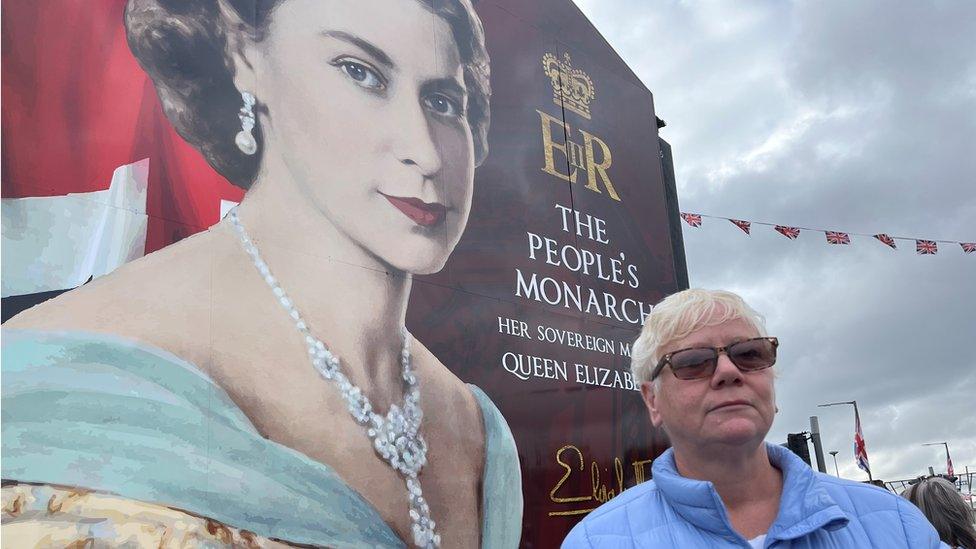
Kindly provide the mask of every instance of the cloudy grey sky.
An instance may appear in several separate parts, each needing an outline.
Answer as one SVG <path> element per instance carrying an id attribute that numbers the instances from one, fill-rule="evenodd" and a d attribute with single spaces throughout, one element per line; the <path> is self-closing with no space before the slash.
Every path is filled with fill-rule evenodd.
<path id="1" fill-rule="evenodd" d="M 976 241 L 976 8 L 972 1 L 894 2 L 868 1 L 752 1 L 576 0 L 580 6 L 654 94 L 657 114 L 669 124 L 661 133 L 673 146 L 680 204 L 683 211 L 825 229 L 918 238 Z M 852 459 L 853 413 L 851 407 L 817 408 L 817 403 L 857 400 L 874 478 L 902 479 L 945 468 L 944 450 L 921 443 L 948 441 L 956 470 L 976 469 L 976 254 L 965 255 L 958 244 L 941 244 L 937 256 L 915 256 L 914 242 L 900 241 L 896 252 L 867 237 L 853 237 L 852 246 L 828 246 L 822 232 L 804 232 L 793 243 L 768 227 L 754 226 L 750 237 L 726 221 L 706 219 L 702 228 L 683 228 L 691 285 L 736 290 L 767 316 L 770 333 L 781 337 L 778 389 L 779 414 L 768 440 L 783 442 L 787 433 L 808 430 L 808 416 L 819 415 L 826 451 L 836 450 L 842 477 L 866 479 Z"/>

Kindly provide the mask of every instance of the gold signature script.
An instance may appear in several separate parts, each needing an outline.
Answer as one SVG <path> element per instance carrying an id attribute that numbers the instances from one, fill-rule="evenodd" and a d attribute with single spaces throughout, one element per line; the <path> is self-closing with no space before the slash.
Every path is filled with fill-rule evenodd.
<path id="1" fill-rule="evenodd" d="M 624 464 L 620 457 L 615 457 L 613 461 L 613 474 L 611 479 L 601 480 L 601 468 L 595 460 L 590 462 L 589 472 L 591 493 L 572 495 L 566 494 L 561 490 L 566 482 L 575 475 L 585 475 L 586 461 L 583 452 L 575 445 L 565 445 L 555 452 L 556 463 L 564 469 L 564 474 L 550 491 L 550 500 L 557 504 L 572 504 L 576 509 L 552 511 L 548 512 L 548 516 L 567 516 L 587 514 L 603 503 L 613 498 L 624 490 Z M 631 461 L 636 485 L 646 480 L 647 466 L 652 463 L 653 459 Z"/>

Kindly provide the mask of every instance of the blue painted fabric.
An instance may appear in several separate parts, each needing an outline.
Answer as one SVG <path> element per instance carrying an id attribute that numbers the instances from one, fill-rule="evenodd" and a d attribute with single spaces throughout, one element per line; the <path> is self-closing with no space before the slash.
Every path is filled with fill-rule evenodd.
<path id="1" fill-rule="evenodd" d="M 905 499 L 878 487 L 841 479 L 815 472 L 802 460 L 783 447 L 766 444 L 771 463 L 782 471 L 784 484 L 778 515 L 768 531 L 763 547 L 805 549 L 835 548 L 924 549 L 944 547 L 935 530 L 918 509 Z M 750 548 L 750 543 L 733 529 L 725 508 L 712 483 L 688 479 L 678 475 L 672 450 L 668 449 L 652 465 L 653 479 L 629 489 L 592 512 L 572 530 L 562 545 L 564 549 L 587 548 L 609 549 L 674 547 L 687 548 Z"/>
<path id="2" fill-rule="evenodd" d="M 331 467 L 262 437 L 228 395 L 195 366 L 163 350 L 116 337 L 77 332 L 58 332 L 4 329 L 2 356 L 2 479 L 22 482 L 64 485 L 112 493 L 131 499 L 173 507 L 289 543 L 336 547 L 405 547 L 401 540 L 367 501 L 343 481 Z M 482 509 L 482 546 L 501 549 L 517 547 L 521 531 L 522 500 L 520 470 L 514 440 L 502 414 L 479 388 L 469 385 L 481 409 L 486 433 Z"/>

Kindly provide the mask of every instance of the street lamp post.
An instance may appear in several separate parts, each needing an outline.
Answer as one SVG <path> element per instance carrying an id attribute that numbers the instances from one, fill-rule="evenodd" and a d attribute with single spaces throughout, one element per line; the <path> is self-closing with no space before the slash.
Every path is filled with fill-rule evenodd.
<path id="1" fill-rule="evenodd" d="M 835 466 L 835 472 L 837 477 L 839 478 L 839 470 L 837 464 L 836 456 L 838 453 L 837 449 L 832 451 L 829 451 L 829 454 L 832 455 Z"/>
<path id="2" fill-rule="evenodd" d="M 947 474 L 952 475 L 954 472 L 948 470 L 948 466 L 951 461 L 949 450 L 947 442 L 944 441 L 942 442 L 924 443 L 923 446 L 944 445 L 946 451 L 947 463 Z"/>
<path id="3" fill-rule="evenodd" d="M 859 421 L 859 413 L 856 400 L 852 401 L 848 401 L 829 403 L 823 404 L 819 404 L 818 407 L 827 407 L 841 405 L 852 405 L 855 411 L 856 425 Z M 867 472 L 869 477 L 869 481 L 873 481 L 873 476 L 871 472 L 870 467 L 868 467 L 866 472 Z M 855 448 L 855 459 L 857 459 L 857 452 Z M 855 433 L 855 438 L 857 435 Z"/>

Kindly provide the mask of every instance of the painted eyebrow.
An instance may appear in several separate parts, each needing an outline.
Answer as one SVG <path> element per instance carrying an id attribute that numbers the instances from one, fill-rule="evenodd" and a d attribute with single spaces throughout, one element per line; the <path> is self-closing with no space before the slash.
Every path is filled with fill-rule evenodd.
<path id="1" fill-rule="evenodd" d="M 374 58 L 381 64 L 390 69 L 395 68 L 395 65 L 388 55 L 383 50 L 366 40 L 362 38 L 344 31 L 333 31 L 323 31 L 320 35 L 343 41 L 359 48 L 367 53 Z"/>
<path id="2" fill-rule="evenodd" d="M 466 87 L 453 78 L 440 78 L 428 82 L 423 85 L 422 90 L 424 93 L 439 92 L 446 92 L 454 94 L 458 97 L 466 100 L 468 95 Z"/>

